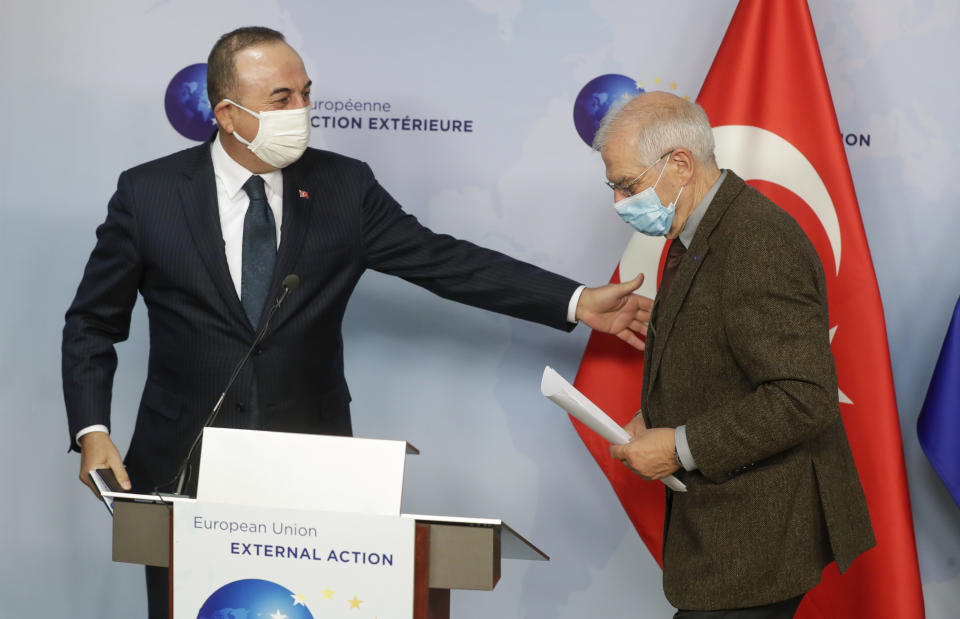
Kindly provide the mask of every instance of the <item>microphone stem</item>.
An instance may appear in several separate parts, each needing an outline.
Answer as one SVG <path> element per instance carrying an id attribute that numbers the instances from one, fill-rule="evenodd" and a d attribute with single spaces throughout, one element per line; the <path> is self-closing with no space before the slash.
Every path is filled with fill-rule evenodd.
<path id="1" fill-rule="evenodd" d="M 191 473 L 190 460 L 194 452 L 200 443 L 204 429 L 211 426 L 216 419 L 225 400 L 227 394 L 255 349 L 264 338 L 267 332 L 271 320 L 291 290 L 290 286 L 284 286 L 283 292 L 270 309 L 266 321 L 243 357 L 235 367 L 225 388 L 205 421 L 198 431 L 196 436 L 187 453 L 175 477 L 163 486 L 169 485 L 173 481 L 177 481 L 175 494 L 181 494 L 184 486 Z"/>

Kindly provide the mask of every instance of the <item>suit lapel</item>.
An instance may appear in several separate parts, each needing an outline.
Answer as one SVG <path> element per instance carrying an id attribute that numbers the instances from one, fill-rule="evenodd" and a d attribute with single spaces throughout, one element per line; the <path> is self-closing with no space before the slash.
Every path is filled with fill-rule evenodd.
<path id="1" fill-rule="evenodd" d="M 705 260 L 710 249 L 709 238 L 734 198 L 742 190 L 744 182 L 732 172 L 728 170 L 727 177 L 715 195 L 698 227 L 690 247 L 684 256 L 666 298 L 656 300 L 658 313 L 656 331 L 650 357 L 649 388 L 655 383 L 662 358 L 677 317 L 685 301 L 696 274 Z"/>
<path id="2" fill-rule="evenodd" d="M 656 380 L 661 359 L 678 313 L 681 307 L 696 274 L 702 264 L 710 246 L 705 242 L 698 245 L 696 239 L 682 259 L 666 298 L 657 300 L 657 311 L 656 330 L 650 362 L 650 385 Z"/>
<path id="3" fill-rule="evenodd" d="M 236 321 L 243 325 L 247 330 L 251 329 L 241 304 L 229 272 L 224 249 L 223 235 L 220 223 L 216 185 L 210 153 L 210 147 L 207 142 L 197 147 L 197 158 L 195 164 L 184 169 L 185 181 L 179 187 L 180 200 L 192 237 L 203 262 L 209 273 L 218 292 Z"/>
<path id="4" fill-rule="evenodd" d="M 313 211 L 311 206 L 318 196 L 314 186 L 307 174 L 307 167 L 302 159 L 283 170 L 283 219 L 281 229 L 281 240 L 268 303 L 272 303 L 282 292 L 282 280 L 293 272 L 302 250 Z M 283 317 L 277 316 L 277 323 Z"/>

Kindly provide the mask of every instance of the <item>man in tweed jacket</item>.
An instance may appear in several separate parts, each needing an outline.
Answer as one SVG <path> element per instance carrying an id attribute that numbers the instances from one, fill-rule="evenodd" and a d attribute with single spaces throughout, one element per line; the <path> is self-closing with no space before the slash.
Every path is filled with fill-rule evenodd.
<path id="1" fill-rule="evenodd" d="M 673 473 L 689 487 L 687 493 L 668 492 L 663 559 L 665 595 L 679 610 L 676 617 L 791 617 L 826 565 L 835 560 L 841 572 L 875 543 L 863 494 L 841 418 L 834 361 L 829 345 L 826 289 L 823 268 L 812 245 L 794 219 L 731 171 L 716 168 L 710 124 L 699 106 L 666 93 L 646 93 L 610 112 L 596 139 L 618 201 L 652 187 L 663 205 L 675 199 L 675 212 L 666 237 L 683 246 L 670 248 L 675 265 L 658 293 L 647 338 L 641 413 L 626 426 L 635 440 L 611 449 L 612 455 L 646 478 L 657 479 Z"/>

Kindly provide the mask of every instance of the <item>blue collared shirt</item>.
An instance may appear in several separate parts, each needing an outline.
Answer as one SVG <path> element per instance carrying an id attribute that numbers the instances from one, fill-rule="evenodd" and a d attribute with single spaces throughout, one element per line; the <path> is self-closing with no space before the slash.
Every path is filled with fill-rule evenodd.
<path id="1" fill-rule="evenodd" d="M 701 221 L 720 187 L 727 176 L 727 171 L 723 170 L 719 178 L 699 202 L 685 223 L 679 235 L 677 240 L 683 244 L 685 248 L 689 248 Z M 675 429 L 675 446 L 680 462 L 685 470 L 692 471 L 698 468 L 687 441 L 685 425 L 681 425 Z"/>

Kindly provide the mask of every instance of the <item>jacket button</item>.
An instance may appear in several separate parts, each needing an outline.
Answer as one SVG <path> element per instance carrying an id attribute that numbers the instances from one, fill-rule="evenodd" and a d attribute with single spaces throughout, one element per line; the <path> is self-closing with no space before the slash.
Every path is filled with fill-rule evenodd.
<path id="1" fill-rule="evenodd" d="M 258 356 L 262 354 L 263 352 L 263 348 L 259 346 L 257 346 L 254 351 L 254 355 Z"/>
<path id="2" fill-rule="evenodd" d="M 238 411 L 242 411 L 244 407 L 243 404 L 238 402 L 238 403 L 235 404 L 235 409 Z"/>

